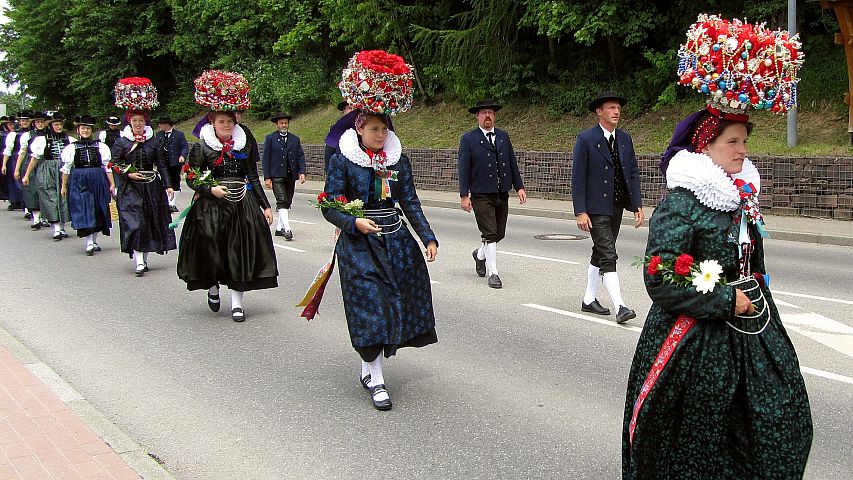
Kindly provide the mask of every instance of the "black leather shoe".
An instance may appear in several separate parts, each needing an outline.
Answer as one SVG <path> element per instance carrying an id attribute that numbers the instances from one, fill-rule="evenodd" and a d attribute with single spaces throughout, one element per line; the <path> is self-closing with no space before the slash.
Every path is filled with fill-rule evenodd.
<path id="1" fill-rule="evenodd" d="M 472 254 L 475 261 L 475 268 L 476 274 L 480 277 L 485 277 L 486 273 L 486 263 L 485 259 L 481 260 L 477 256 L 478 249 L 475 249 Z"/>
<path id="2" fill-rule="evenodd" d="M 40 230 L 42 227 L 41 223 L 30 224 L 30 228 L 34 230 Z"/>
<path id="3" fill-rule="evenodd" d="M 369 388 L 373 405 L 375 409 L 384 411 L 392 409 L 392 403 L 390 397 L 386 399 L 382 400 L 377 400 L 376 397 L 379 394 L 383 392 L 387 394 L 387 391 L 384 384 L 380 384 Z"/>
<path id="4" fill-rule="evenodd" d="M 369 383 L 371 379 L 371 375 L 369 374 L 364 377 L 360 377 L 360 382 L 364 389 L 370 390 L 369 389 Z"/>
<path id="5" fill-rule="evenodd" d="M 61 232 L 55 232 L 52 236 L 52 237 L 54 241 L 58 241 L 62 240 L 63 236 L 62 238 Z"/>
<path id="6" fill-rule="evenodd" d="M 285 240 L 289 241 L 293 239 L 293 235 L 292 231 L 288 230 L 285 230 L 284 233 Z"/>
<path id="7" fill-rule="evenodd" d="M 60 234 L 62 238 L 69 238 L 69 237 L 66 231 L 64 230 L 60 230 Z"/>
<path id="8" fill-rule="evenodd" d="M 149 267 L 148 267 L 147 263 L 142 264 L 144 265 L 143 271 L 146 272 L 150 271 Z"/>
<path id="9" fill-rule="evenodd" d="M 15 210 L 15 208 L 13 204 L 9 204 L 7 207 L 7 211 L 11 211 Z"/>
<path id="10" fill-rule="evenodd" d="M 489 276 L 488 281 L 488 286 L 492 288 L 498 289 L 502 288 L 502 284 L 501 280 L 497 274 L 493 274 Z"/>
<path id="11" fill-rule="evenodd" d="M 134 272 L 137 277 L 140 277 L 144 275 L 145 271 L 145 266 L 143 265 L 137 265 Z"/>
<path id="12" fill-rule="evenodd" d="M 32 213 L 30 212 L 25 212 L 24 214 L 24 218 L 28 220 L 32 219 Z"/>
<path id="13" fill-rule="evenodd" d="M 180 210 L 174 205 L 170 205 L 169 210 L 172 213 L 176 213 Z"/>
<path id="14" fill-rule="evenodd" d="M 207 302 L 210 310 L 217 313 L 220 309 L 221 302 L 220 301 L 220 294 L 212 295 L 208 290 L 207 297 Z"/>
<path id="15" fill-rule="evenodd" d="M 618 324 L 622 324 L 636 317 L 636 315 L 634 311 L 624 306 L 620 306 L 618 312 L 616 316 L 616 321 Z"/>
<path id="16" fill-rule="evenodd" d="M 85 251 L 85 252 L 87 256 L 93 256 L 95 251 L 93 246 L 92 245 L 88 245 Z"/>
<path id="17" fill-rule="evenodd" d="M 44 227 L 49 227 L 52 225 L 46 220 L 41 220 L 41 225 Z"/>
<path id="18" fill-rule="evenodd" d="M 285 231 L 282 229 L 278 230 L 276 230 L 274 235 L 284 237 L 285 235 Z"/>
<path id="19" fill-rule="evenodd" d="M 600 315 L 610 315 L 611 313 L 609 309 L 604 307 L 599 303 L 596 298 L 592 303 L 586 304 L 582 302 L 582 306 L 581 310 L 584 312 L 594 313 Z"/>
<path id="20" fill-rule="evenodd" d="M 235 322 L 244 322 L 246 318 L 245 314 L 242 308 L 238 307 L 236 308 L 232 308 L 232 320 Z"/>
<path id="21" fill-rule="evenodd" d="M 93 243 L 93 247 L 95 252 L 99 252 L 101 251 L 101 247 L 97 244 L 99 243 Z"/>

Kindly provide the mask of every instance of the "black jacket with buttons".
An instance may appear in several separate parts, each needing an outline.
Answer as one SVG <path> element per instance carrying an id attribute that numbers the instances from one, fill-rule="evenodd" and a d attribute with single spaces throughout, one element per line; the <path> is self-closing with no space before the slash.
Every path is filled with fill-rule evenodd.
<path id="1" fill-rule="evenodd" d="M 265 137 L 262 159 L 263 174 L 265 179 L 287 177 L 289 172 L 295 180 L 300 175 L 306 173 L 305 158 L 304 152 L 299 137 L 289 132 L 285 141 L 278 131 L 274 131 Z"/>
<path id="2" fill-rule="evenodd" d="M 582 213 L 593 215 L 614 215 L 614 184 L 616 180 L 615 165 L 602 129 L 598 124 L 591 128 L 580 133 L 577 138 L 573 151 L 572 184 L 572 199 L 575 215 Z M 629 198 L 627 209 L 635 212 L 642 207 L 642 200 L 639 170 L 631 136 L 623 130 L 616 129 L 616 142 L 618 146 L 619 157 Z"/>
<path id="3" fill-rule="evenodd" d="M 495 143 L 493 147 L 479 127 L 466 133 L 461 137 L 458 155 L 458 167 L 459 189 L 460 196 L 468 196 L 472 193 L 491 193 L 506 192 L 512 189 L 519 190 L 524 188 L 523 182 L 514 151 L 508 135 L 505 131 L 495 128 Z"/>

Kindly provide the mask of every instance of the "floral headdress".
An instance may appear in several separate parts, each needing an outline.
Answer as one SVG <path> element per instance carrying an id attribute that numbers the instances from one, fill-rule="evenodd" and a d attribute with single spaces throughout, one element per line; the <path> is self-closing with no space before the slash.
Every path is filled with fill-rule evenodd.
<path id="1" fill-rule="evenodd" d="M 214 110 L 232 111 L 249 109 L 251 105 L 249 94 L 250 87 L 244 76 L 238 73 L 218 70 L 209 70 L 202 73 L 194 82 L 196 103 Z"/>
<path id="2" fill-rule="evenodd" d="M 359 110 L 373 113 L 391 115 L 409 110 L 412 105 L 412 82 L 413 76 L 412 67 L 406 63 L 400 56 L 380 50 L 367 50 L 355 53 L 342 73 L 342 78 L 338 85 L 342 95 L 350 105 Z"/>
<path id="3" fill-rule="evenodd" d="M 143 77 L 127 77 L 119 80 L 115 86 L 114 90 L 116 107 L 132 111 L 149 111 L 154 109 L 159 106 L 157 91 L 150 79 Z"/>

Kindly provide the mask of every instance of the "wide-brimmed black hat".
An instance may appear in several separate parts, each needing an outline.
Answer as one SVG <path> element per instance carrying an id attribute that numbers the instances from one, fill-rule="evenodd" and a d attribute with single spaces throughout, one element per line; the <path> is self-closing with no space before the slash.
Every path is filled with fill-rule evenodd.
<path id="1" fill-rule="evenodd" d="M 57 121 L 64 122 L 65 118 L 63 114 L 62 113 L 58 111 L 54 111 L 46 114 L 45 119 L 48 123 L 52 123 Z"/>
<path id="2" fill-rule="evenodd" d="M 117 116 L 108 116 L 107 118 L 106 116 L 105 124 L 107 125 L 118 126 L 122 124 L 122 123 L 121 119 Z"/>
<path id="3" fill-rule="evenodd" d="M 479 100 L 473 107 L 468 108 L 469 113 L 476 114 L 482 109 L 491 109 L 496 112 L 502 109 L 502 105 L 499 104 L 490 99 Z"/>
<path id="4" fill-rule="evenodd" d="M 29 110 L 20 110 L 17 115 L 18 119 L 31 119 L 32 117 L 33 112 Z"/>
<path id="5" fill-rule="evenodd" d="M 5 123 L 11 121 L 9 116 L 5 115 L 1 116 L 0 117 L 0 123 Z"/>
<path id="6" fill-rule="evenodd" d="M 168 125 L 174 126 L 175 122 L 168 116 L 161 116 L 161 117 L 157 119 L 156 123 L 159 124 L 170 124 Z"/>
<path id="7" fill-rule="evenodd" d="M 270 118 L 271 122 L 276 123 L 278 120 L 283 119 L 291 120 L 293 116 L 283 112 L 279 112 Z"/>
<path id="8" fill-rule="evenodd" d="M 96 120 L 94 116 L 86 114 L 78 115 L 75 120 L 76 125 L 81 126 L 88 126 L 92 127 L 96 124 Z"/>
<path id="9" fill-rule="evenodd" d="M 30 117 L 30 119 L 35 120 L 45 120 L 48 116 L 46 112 L 34 111 L 33 111 Z"/>
<path id="10" fill-rule="evenodd" d="M 347 107 L 348 103 L 347 101 L 342 101 L 337 104 L 337 109 L 342 112 Z"/>
<path id="11" fill-rule="evenodd" d="M 602 104 L 608 101 L 615 101 L 619 102 L 622 107 L 627 103 L 627 98 L 616 93 L 612 91 L 606 91 L 600 93 L 593 101 L 589 103 L 588 107 L 591 112 L 595 112 Z"/>

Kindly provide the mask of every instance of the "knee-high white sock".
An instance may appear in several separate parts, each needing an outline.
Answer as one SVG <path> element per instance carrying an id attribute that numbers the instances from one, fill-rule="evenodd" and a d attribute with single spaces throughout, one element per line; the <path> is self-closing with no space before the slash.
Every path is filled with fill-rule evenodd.
<path id="1" fill-rule="evenodd" d="M 485 255 L 486 243 L 483 243 L 479 249 L 477 251 L 477 257 L 479 260 L 483 260 L 487 257 Z"/>
<path id="2" fill-rule="evenodd" d="M 361 373 L 360 378 L 363 378 L 370 374 L 369 364 L 366 361 L 365 363 L 362 359 L 361 364 Z"/>
<path id="3" fill-rule="evenodd" d="M 136 265 L 139 266 L 144 265 L 144 257 L 142 252 L 134 250 L 133 253 L 134 260 Z"/>
<path id="4" fill-rule="evenodd" d="M 282 223 L 282 227 L 287 231 L 291 230 L 291 229 L 289 221 L 289 209 L 279 209 L 279 219 Z"/>
<path id="5" fill-rule="evenodd" d="M 625 304 L 622 298 L 621 293 L 618 276 L 617 272 L 608 272 L 603 274 L 603 280 L 610 296 L 616 307 L 625 306 Z"/>
<path id="6" fill-rule="evenodd" d="M 40 212 L 38 211 L 34 211 L 36 212 L 32 212 L 32 224 L 34 225 L 38 223 L 40 223 Z"/>
<path id="7" fill-rule="evenodd" d="M 374 360 L 368 363 L 371 379 L 369 383 L 369 387 L 374 387 L 381 384 L 385 384 L 385 382 L 382 370 L 382 366 L 383 352 L 381 351 Z M 385 393 L 379 393 L 374 399 L 378 401 L 384 400 L 390 397 Z"/>
<path id="8" fill-rule="evenodd" d="M 92 247 L 93 243 L 93 238 L 92 240 L 93 235 L 89 235 L 84 238 L 84 249 L 88 251 L 89 248 Z"/>
<path id="9" fill-rule="evenodd" d="M 283 223 L 283 218 L 285 214 L 286 210 L 284 209 L 279 208 L 278 210 L 277 208 L 278 217 L 277 221 L 276 230 L 281 230 L 284 228 Z"/>
<path id="10" fill-rule="evenodd" d="M 487 271 L 487 275 L 498 274 L 497 265 L 497 254 L 496 250 L 497 244 L 494 242 L 490 242 L 484 246 Z"/>
<path id="11" fill-rule="evenodd" d="M 176 206 L 176 195 L 174 195 L 170 198 L 169 199 L 167 195 L 168 200 L 168 204 L 171 206 Z"/>
<path id="12" fill-rule="evenodd" d="M 601 281 L 601 275 L 598 267 L 589 264 L 588 271 L 588 285 L 583 299 L 583 303 L 590 304 L 595 300 Z"/>
<path id="13" fill-rule="evenodd" d="M 97 243 L 98 232 L 96 232 L 91 235 L 91 239 L 92 243 Z"/>
<path id="14" fill-rule="evenodd" d="M 231 305 L 232 309 L 237 308 L 242 308 L 242 303 L 244 292 L 237 291 L 235 290 L 231 290 Z"/>

